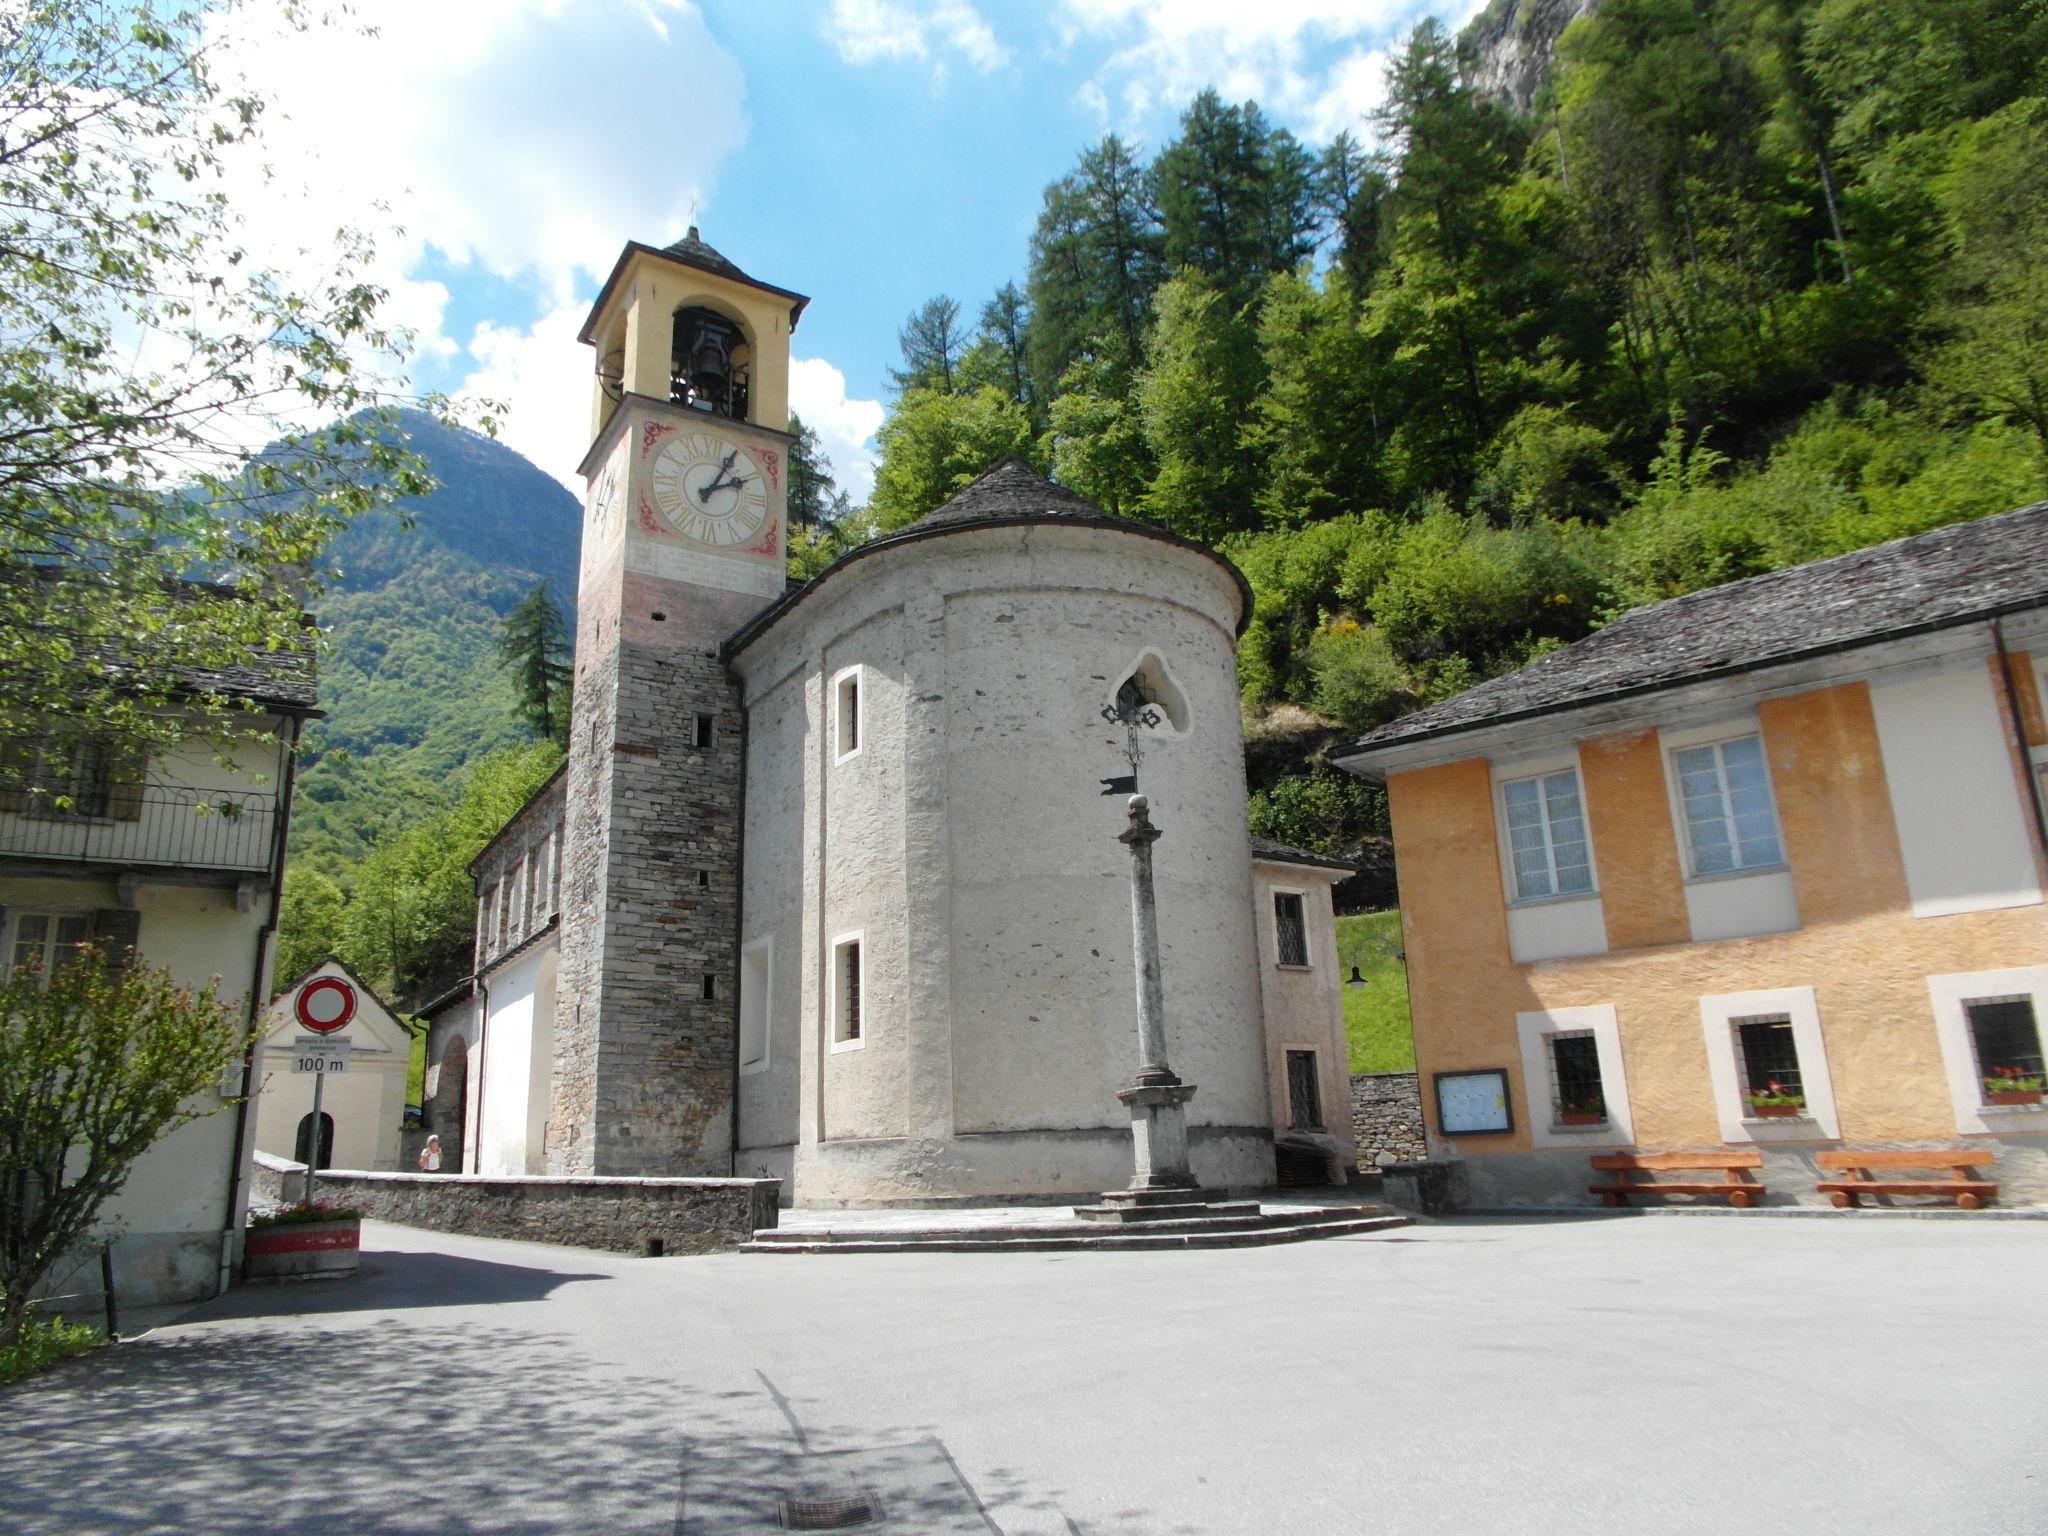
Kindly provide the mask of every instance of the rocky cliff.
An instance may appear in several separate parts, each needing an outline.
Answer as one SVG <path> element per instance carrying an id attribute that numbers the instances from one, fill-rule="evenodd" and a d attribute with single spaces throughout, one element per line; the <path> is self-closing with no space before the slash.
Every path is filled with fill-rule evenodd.
<path id="1" fill-rule="evenodd" d="M 1550 61 L 1558 37 L 1573 20 L 1593 7 L 1597 0 L 1495 0 L 1468 25 L 1460 37 L 1461 51 L 1467 61 L 1468 78 L 1475 87 L 1522 112 L 1529 111 L 1548 74 Z"/>

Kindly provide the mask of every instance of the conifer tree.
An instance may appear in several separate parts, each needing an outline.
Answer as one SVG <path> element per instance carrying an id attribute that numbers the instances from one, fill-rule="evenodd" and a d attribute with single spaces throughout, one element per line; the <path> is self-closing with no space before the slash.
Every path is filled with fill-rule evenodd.
<path id="1" fill-rule="evenodd" d="M 570 662 L 570 643 L 566 623 L 544 580 L 531 589 L 503 620 L 499 645 L 500 666 L 512 669 L 517 695 L 517 716 L 540 738 L 565 745 L 570 717 L 570 696 L 573 674 Z"/>

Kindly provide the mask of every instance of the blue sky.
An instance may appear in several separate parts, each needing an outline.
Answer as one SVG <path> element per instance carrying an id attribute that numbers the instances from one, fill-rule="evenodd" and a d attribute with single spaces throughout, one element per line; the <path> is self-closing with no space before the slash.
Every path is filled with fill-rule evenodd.
<path id="1" fill-rule="evenodd" d="M 1362 136 L 1381 91 L 1386 49 L 1425 13 L 1461 25 L 1475 0 L 935 0 L 363 0 L 358 11 L 377 33 L 273 39 L 243 49 L 244 66 L 275 103 L 266 152 L 277 177 L 252 199 L 252 235 L 312 251 L 335 220 L 403 229 L 381 240 L 378 273 L 421 342 L 413 379 L 426 388 L 487 393 L 510 406 L 502 438 L 569 484 L 587 434 L 589 356 L 573 332 L 625 239 L 664 243 L 689 225 L 754 276 L 813 296 L 794 345 L 793 403 L 823 436 L 843 483 L 863 495 L 902 319 L 930 295 L 951 294 L 970 317 L 1004 280 L 1021 280 L 1043 188 L 1106 131 L 1137 140 L 1148 154 L 1173 133 L 1178 113 L 1203 85 L 1262 103 L 1271 117 L 1317 145 L 1345 127 Z"/>

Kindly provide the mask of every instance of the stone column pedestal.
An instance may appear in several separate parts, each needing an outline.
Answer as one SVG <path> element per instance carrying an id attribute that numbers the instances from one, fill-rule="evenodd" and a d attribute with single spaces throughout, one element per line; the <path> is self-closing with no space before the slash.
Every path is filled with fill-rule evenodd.
<path id="1" fill-rule="evenodd" d="M 1140 1082 L 1118 1092 L 1118 1099 L 1131 1110 L 1135 1164 L 1130 1190 L 1192 1190 L 1196 1185 L 1189 1160 L 1185 1105 L 1196 1093 L 1195 1085 L 1178 1082 Z"/>

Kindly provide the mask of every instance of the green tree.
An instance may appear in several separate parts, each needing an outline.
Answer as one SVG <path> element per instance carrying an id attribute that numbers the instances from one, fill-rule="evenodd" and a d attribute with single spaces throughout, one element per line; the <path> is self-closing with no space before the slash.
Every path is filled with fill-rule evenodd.
<path id="1" fill-rule="evenodd" d="M 476 892 L 467 866 L 562 762 L 561 750 L 553 741 L 543 740 L 492 754 L 473 764 L 456 804 L 379 839 L 349 877 L 335 952 L 357 974 L 387 997 L 412 998 L 424 987 L 466 974 L 474 932 Z M 287 936 L 295 943 L 303 942 L 295 930 Z"/>
<path id="2" fill-rule="evenodd" d="M 788 430 L 795 440 L 790 446 L 788 456 L 787 497 L 788 518 L 792 526 L 814 527 L 833 516 L 836 483 L 830 463 L 818 434 L 792 411 L 788 421 Z"/>
<path id="3" fill-rule="evenodd" d="M 512 672 L 518 692 L 517 716 L 539 737 L 565 745 L 571 710 L 570 696 L 573 677 L 570 638 L 566 621 L 549 593 L 546 579 L 535 585 L 503 619 L 499 641 L 499 664 Z"/>
<path id="4" fill-rule="evenodd" d="M 181 987 L 161 968 L 120 964 L 88 948 L 47 976 L 26 966 L 0 977 L 0 1344 L 13 1344 L 23 1329 L 33 1291 L 57 1263 L 83 1246 L 103 1205 L 123 1187 L 138 1157 L 172 1131 L 231 1103 L 215 1096 L 228 1065 L 248 1046 L 247 1028 L 206 989 L 196 993 Z"/>
<path id="5" fill-rule="evenodd" d="M 1391 835 L 1384 788 L 1319 762 L 1307 773 L 1286 777 L 1249 797 L 1248 814 L 1251 833 L 1296 847 L 1337 857 L 1354 853 L 1367 839 Z"/>
<path id="6" fill-rule="evenodd" d="M 1159 228 L 1147 195 L 1147 175 L 1132 146 L 1111 134 L 1084 152 L 1074 172 L 1047 187 L 1031 243 L 1028 288 L 1032 311 L 1031 354 L 1034 376 L 1050 387 L 1079 361 L 1100 361 L 1129 371 L 1140 358 L 1154 290 L 1164 275 Z"/>
<path id="7" fill-rule="evenodd" d="M 2025 100 L 1971 125 L 1961 133 L 1952 165 L 1939 184 L 1951 237 L 1951 257 L 1931 315 L 1931 343 L 1923 353 L 1923 370 L 1933 389 L 1974 416 L 2011 422 L 2035 434 L 2048 472 L 2048 101 Z"/>
<path id="8" fill-rule="evenodd" d="M 903 393 L 918 390 L 949 394 L 956 388 L 956 370 L 968 339 L 959 322 L 959 305 L 952 299 L 942 295 L 928 300 L 908 317 L 898 337 L 904 368 L 890 372 L 892 379 Z"/>
<path id="9" fill-rule="evenodd" d="M 341 886 L 320 871 L 295 863 L 286 870 L 280 907 L 279 936 L 275 967 L 280 982 L 303 975 L 339 949 L 345 899 Z"/>
<path id="10" fill-rule="evenodd" d="M 1032 377 L 1030 359 L 1030 303 L 1014 283 L 1005 283 L 982 308 L 975 336 L 962 359 L 959 372 L 962 385 L 969 390 L 992 386 L 1025 408 L 1036 424 L 1038 420 L 1038 393 Z"/>
<path id="11" fill-rule="evenodd" d="M 1159 466 L 1142 503 L 1143 513 L 1190 537 L 1212 542 L 1255 525 L 1254 501 L 1260 477 L 1258 463 L 1244 436 L 1244 420 L 1264 381 L 1253 318 L 1232 308 L 1227 294 L 1199 271 L 1184 271 L 1163 285 L 1157 296 L 1157 318 L 1137 392 L 1148 445 Z"/>
<path id="12" fill-rule="evenodd" d="M 1034 444 L 1030 421 L 1023 408 L 994 388 L 985 387 L 971 393 L 950 394 L 934 390 L 909 389 L 899 399 L 877 435 L 881 454 L 870 504 L 878 531 L 887 532 L 913 521 L 1011 454 L 1032 457 Z"/>
<path id="13" fill-rule="evenodd" d="M 1355 322 L 1355 299 L 1341 270 L 1327 274 L 1320 287 L 1305 275 L 1289 273 L 1270 279 L 1259 315 L 1259 347 L 1266 379 L 1244 431 L 1263 468 L 1252 493 L 1263 526 L 1288 526 L 1359 510 L 1384 500 L 1386 487 L 1380 463 L 1385 444 L 1380 424 L 1381 395 L 1386 383 L 1382 352 Z"/>
<path id="14" fill-rule="evenodd" d="M 1213 89 L 1204 89 L 1181 117 L 1178 136 L 1162 150 L 1151 168 L 1153 199 L 1158 209 L 1164 259 L 1170 269 L 1189 268 L 1206 275 L 1236 308 L 1250 302 L 1268 275 L 1291 270 L 1314 250 L 1314 163 L 1289 132 L 1273 129 L 1255 103 L 1227 106 Z"/>
<path id="15" fill-rule="evenodd" d="M 366 275 L 371 243 L 360 232 L 340 231 L 324 278 L 299 284 L 246 249 L 223 175 L 230 162 L 256 154 L 264 102 L 231 76 L 233 28 L 264 15 L 297 22 L 301 12 L 226 0 L 167 7 L 140 1 L 24 0 L 0 19 L 0 568 L 43 567 L 42 580 L 0 579 L 0 739 L 42 734 L 112 736 L 134 753 L 190 733 L 232 735 L 245 723 L 235 702 L 191 683 L 261 653 L 306 650 L 301 573 L 348 518 L 429 488 L 425 472 L 384 409 L 410 339 L 379 317 L 384 294 Z M 308 413 L 341 419 L 311 432 L 291 425 Z M 180 581 L 197 572 L 227 586 L 226 594 Z"/>
<path id="16" fill-rule="evenodd" d="M 1136 511 L 1155 467 L 1146 443 L 1142 417 L 1129 397 L 1128 371 L 1107 361 L 1083 360 L 1070 367 L 1051 409 L 1047 440 L 1054 479 L 1114 515 L 1129 515 Z"/>

